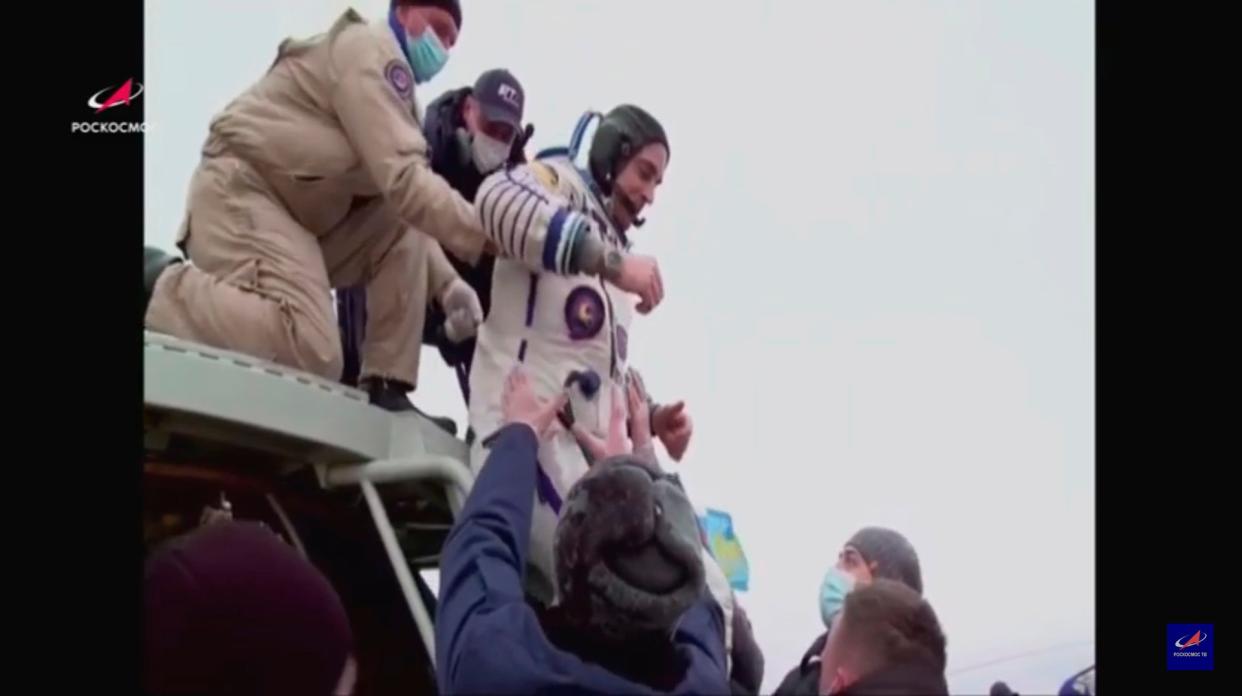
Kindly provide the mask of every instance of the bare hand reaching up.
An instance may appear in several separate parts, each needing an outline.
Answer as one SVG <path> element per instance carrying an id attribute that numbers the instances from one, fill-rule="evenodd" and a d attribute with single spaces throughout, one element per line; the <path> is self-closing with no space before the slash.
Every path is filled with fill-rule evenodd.
<path id="1" fill-rule="evenodd" d="M 629 410 L 629 422 L 632 444 L 635 452 L 652 444 L 649 399 L 643 380 L 637 370 L 630 368 L 627 374 L 627 398 Z"/>
<path id="2" fill-rule="evenodd" d="M 576 422 L 572 427 L 572 432 L 579 443 L 595 462 L 609 457 L 630 453 L 630 446 L 626 431 L 626 417 L 625 396 L 620 386 L 614 385 L 612 389 L 611 412 L 607 438 L 600 438 Z"/>
<path id="3" fill-rule="evenodd" d="M 518 365 L 507 377 L 503 388 L 501 403 L 504 424 L 522 423 L 532 428 L 538 438 L 542 438 L 546 434 L 558 411 L 564 406 L 568 399 L 567 395 L 562 392 L 550 401 L 541 400 L 536 395 L 526 373 Z"/>
<path id="4" fill-rule="evenodd" d="M 673 404 L 658 406 L 653 414 L 652 423 L 656 435 L 664 445 L 670 456 L 676 461 L 681 461 L 689 445 L 693 432 L 693 422 L 690 415 L 685 411 L 685 401 L 679 401 Z"/>

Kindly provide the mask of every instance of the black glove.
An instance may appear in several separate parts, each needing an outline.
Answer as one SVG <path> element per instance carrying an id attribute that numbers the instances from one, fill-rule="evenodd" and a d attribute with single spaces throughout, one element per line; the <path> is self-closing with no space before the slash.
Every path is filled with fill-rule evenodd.
<path id="1" fill-rule="evenodd" d="M 527 160 L 525 150 L 525 146 L 533 135 L 535 128 L 533 124 L 527 124 L 522 132 L 515 137 L 511 151 L 509 161 L 510 165 L 524 164 Z"/>

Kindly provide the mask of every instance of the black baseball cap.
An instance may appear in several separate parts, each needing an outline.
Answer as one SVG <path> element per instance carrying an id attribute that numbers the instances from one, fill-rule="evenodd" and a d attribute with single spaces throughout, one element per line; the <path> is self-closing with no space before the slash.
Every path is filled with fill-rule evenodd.
<path id="1" fill-rule="evenodd" d="M 506 123 L 514 128 L 515 132 L 521 130 L 524 105 L 524 91 L 519 81 L 506 69 L 494 69 L 485 72 L 478 78 L 473 89 L 473 95 L 480 107 L 484 118 L 490 122 Z"/>

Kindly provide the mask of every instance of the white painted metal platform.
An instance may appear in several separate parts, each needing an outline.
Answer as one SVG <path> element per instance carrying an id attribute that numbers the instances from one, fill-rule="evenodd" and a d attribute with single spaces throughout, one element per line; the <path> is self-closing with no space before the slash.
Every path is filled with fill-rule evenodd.
<path id="1" fill-rule="evenodd" d="M 289 454 L 308 458 L 310 463 L 330 465 L 422 456 L 448 458 L 465 466 L 469 450 L 464 444 L 415 414 L 392 414 L 369 404 L 364 392 L 290 368 L 234 352 L 216 349 L 152 332 L 144 332 L 144 398 L 147 409 L 169 412 L 187 427 L 198 426 L 230 435 L 230 441 L 264 440 L 262 436 L 298 450 Z"/>

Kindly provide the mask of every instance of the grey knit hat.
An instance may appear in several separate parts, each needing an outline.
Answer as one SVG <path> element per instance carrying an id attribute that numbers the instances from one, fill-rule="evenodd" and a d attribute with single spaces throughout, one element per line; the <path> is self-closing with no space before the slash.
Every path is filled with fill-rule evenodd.
<path id="1" fill-rule="evenodd" d="M 695 513 L 678 482 L 642 459 L 627 455 L 599 461 L 568 493 L 555 534 L 555 555 L 558 601 L 600 635 L 614 639 L 671 631 L 684 613 L 706 591 L 699 529 Z"/>
<path id="2" fill-rule="evenodd" d="M 857 532 L 845 545 L 855 547 L 868 564 L 876 563 L 873 573 L 876 577 L 893 579 L 902 582 L 920 594 L 923 592 L 920 566 L 917 554 L 910 542 L 901 534 L 890 529 L 875 527 L 867 527 Z"/>

